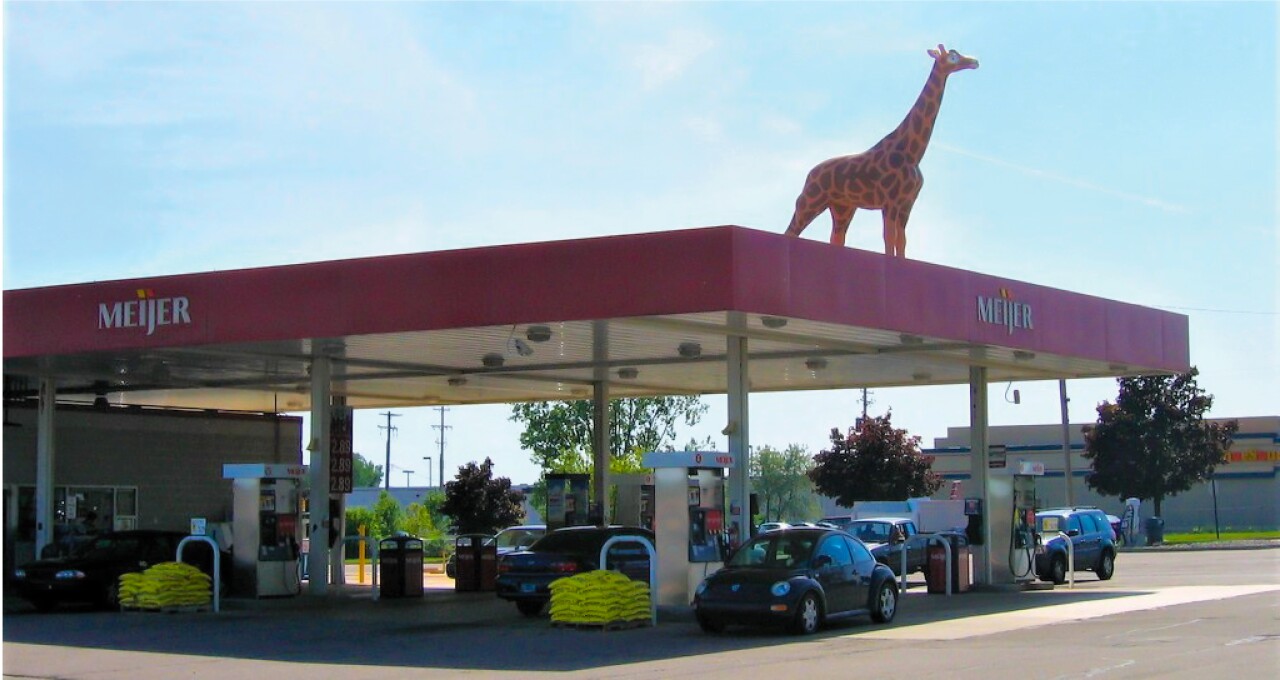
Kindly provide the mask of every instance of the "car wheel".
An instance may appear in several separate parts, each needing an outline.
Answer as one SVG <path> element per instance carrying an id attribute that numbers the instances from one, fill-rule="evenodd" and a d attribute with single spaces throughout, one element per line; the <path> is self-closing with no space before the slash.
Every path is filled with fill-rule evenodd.
<path id="1" fill-rule="evenodd" d="M 816 595 L 811 592 L 803 596 L 798 606 L 791 628 L 791 632 L 798 635 L 804 635 L 811 634 L 817 631 L 820 625 L 822 618 L 821 606 Z"/>
<path id="2" fill-rule="evenodd" d="M 898 598 L 896 590 L 887 580 L 880 585 L 876 593 L 871 609 L 871 616 L 874 621 L 880 623 L 888 623 L 892 621 L 896 613 Z"/>
<path id="3" fill-rule="evenodd" d="M 725 629 L 725 624 L 722 622 L 700 613 L 697 616 L 697 620 L 700 627 L 705 633 L 722 633 Z"/>
<path id="4" fill-rule="evenodd" d="M 1055 585 L 1060 585 L 1066 582 L 1066 565 L 1065 558 L 1061 556 L 1057 556 L 1052 559 L 1050 567 L 1050 579 Z"/>
<path id="5" fill-rule="evenodd" d="M 1102 556 L 1098 564 L 1094 570 L 1099 580 L 1109 580 L 1112 576 L 1114 572 L 1114 555 L 1109 551 L 1105 551 Z"/>
<path id="6" fill-rule="evenodd" d="M 446 565 L 445 571 L 448 578 L 452 579 L 456 578 L 456 571 L 455 566 L 451 563 Z"/>
<path id="7" fill-rule="evenodd" d="M 538 600 L 518 600 L 515 605 L 520 613 L 527 617 L 536 617 L 542 612 L 545 602 Z"/>

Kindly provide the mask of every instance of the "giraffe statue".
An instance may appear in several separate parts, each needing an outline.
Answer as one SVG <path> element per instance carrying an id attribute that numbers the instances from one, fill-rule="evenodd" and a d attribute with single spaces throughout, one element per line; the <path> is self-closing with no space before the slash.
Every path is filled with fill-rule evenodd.
<path id="1" fill-rule="evenodd" d="M 911 210 L 923 183 L 919 165 L 930 139 L 948 76 L 953 72 L 978 68 L 978 60 L 947 49 L 941 44 L 927 52 L 935 61 L 922 92 L 900 125 L 865 153 L 833 158 L 820 163 L 809 172 L 786 234 L 796 237 L 824 210 L 830 210 L 833 224 L 830 242 L 834 245 L 844 246 L 847 230 L 857 208 L 882 209 L 885 254 L 905 258 L 906 237 L 905 230 Z"/>

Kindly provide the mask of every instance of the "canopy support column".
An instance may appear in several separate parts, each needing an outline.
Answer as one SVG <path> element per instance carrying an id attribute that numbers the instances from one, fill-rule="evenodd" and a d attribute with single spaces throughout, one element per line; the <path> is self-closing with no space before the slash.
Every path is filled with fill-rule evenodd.
<path id="1" fill-rule="evenodd" d="M 592 400 L 593 408 L 593 473 L 594 501 L 591 508 L 599 526 L 608 526 L 610 520 L 608 504 L 609 494 L 609 468 L 611 460 L 610 414 L 610 388 L 607 369 L 597 368 L 594 375 Z M 598 321 L 593 323 L 593 358 L 598 367 L 608 360 L 608 322 Z"/>
<path id="2" fill-rule="evenodd" d="M 329 576 L 329 487 L 329 434 L 331 414 L 331 358 L 323 354 L 317 354 L 312 359 L 311 370 L 310 449 L 309 538 L 308 566 L 309 581 L 308 594 L 318 596 L 327 595 Z"/>
<path id="3" fill-rule="evenodd" d="M 55 541 L 54 477 L 54 465 L 56 454 L 55 433 L 56 385 L 54 378 L 42 376 L 39 382 L 38 394 L 36 482 L 36 557 L 38 558 L 45 546 Z"/>
<path id="4" fill-rule="evenodd" d="M 725 429 L 729 442 L 729 452 L 735 461 L 730 471 L 729 489 L 730 519 L 729 529 L 737 531 L 734 537 L 736 545 L 744 544 L 751 536 L 750 484 L 749 413 L 748 340 L 744 337 L 730 335 L 727 339 L 727 400 L 728 422 Z"/>
<path id="5" fill-rule="evenodd" d="M 983 544 L 975 554 L 974 579 L 977 584 L 992 584 L 992 529 L 994 510 L 991 503 L 988 479 L 988 414 L 987 369 L 981 366 L 970 366 L 969 373 L 971 479 L 973 490 L 982 501 L 985 515 L 982 522 Z"/>

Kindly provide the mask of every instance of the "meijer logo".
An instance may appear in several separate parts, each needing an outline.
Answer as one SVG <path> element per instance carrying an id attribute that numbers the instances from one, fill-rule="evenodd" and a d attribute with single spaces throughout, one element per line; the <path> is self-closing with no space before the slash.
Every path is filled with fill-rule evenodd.
<path id="1" fill-rule="evenodd" d="M 157 327 L 176 325 L 190 325 L 189 299 L 184 296 L 158 298 L 152 289 L 136 289 L 137 299 L 110 303 L 98 303 L 98 329 L 136 328 L 144 329 L 147 336 L 153 335 Z"/>
<path id="2" fill-rule="evenodd" d="M 979 322 L 1005 327 L 1010 335 L 1017 329 L 1034 330 L 1032 309 L 1029 304 L 1014 301 L 1012 293 L 1009 289 L 1000 288 L 998 298 L 990 298 L 983 296 L 977 296 L 977 311 Z"/>

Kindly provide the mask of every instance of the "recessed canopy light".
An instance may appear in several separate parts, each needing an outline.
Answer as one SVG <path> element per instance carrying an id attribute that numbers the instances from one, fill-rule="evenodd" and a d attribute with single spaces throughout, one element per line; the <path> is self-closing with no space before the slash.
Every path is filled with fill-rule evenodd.
<path id="1" fill-rule="evenodd" d="M 532 342 L 545 342 L 551 338 L 551 330 L 548 326 L 542 325 L 529 326 L 526 332 L 526 338 Z"/>
<path id="2" fill-rule="evenodd" d="M 488 353 L 482 357 L 482 364 L 486 367 L 499 367 L 503 366 L 505 360 L 502 354 L 496 353 Z"/>
<path id="3" fill-rule="evenodd" d="M 762 316 L 761 319 L 762 324 L 767 328 L 776 329 L 786 326 L 788 320 L 782 317 L 766 316 Z"/>
<path id="4" fill-rule="evenodd" d="M 617 375 L 618 373 L 619 378 L 627 380 L 632 380 L 638 377 L 638 369 L 631 367 L 625 367 L 618 370 Z"/>
<path id="5" fill-rule="evenodd" d="M 814 371 L 825 369 L 827 367 L 828 363 L 827 359 L 822 357 L 811 357 L 805 361 L 805 365 L 809 370 Z"/>
<path id="6" fill-rule="evenodd" d="M 448 378 L 447 382 L 449 386 L 454 387 L 459 387 L 467 384 L 468 381 L 465 377 L 456 376 Z"/>
<path id="7" fill-rule="evenodd" d="M 678 352 L 680 356 L 687 358 L 695 358 L 700 356 L 702 349 L 700 344 L 695 342 L 683 342 L 678 347 Z"/>

